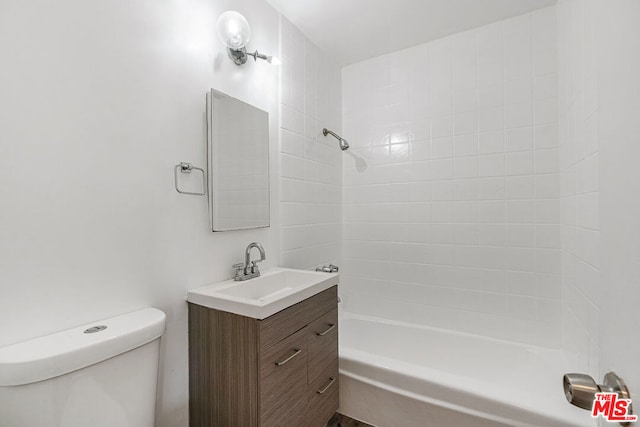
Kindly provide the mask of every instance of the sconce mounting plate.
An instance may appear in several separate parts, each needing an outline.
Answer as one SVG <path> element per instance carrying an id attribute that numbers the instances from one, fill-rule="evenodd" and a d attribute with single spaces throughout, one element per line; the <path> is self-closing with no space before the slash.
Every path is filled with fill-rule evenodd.
<path id="1" fill-rule="evenodd" d="M 248 55 L 247 55 L 245 47 L 238 49 L 227 48 L 228 54 L 229 56 L 236 65 L 242 65 L 246 63 Z"/>

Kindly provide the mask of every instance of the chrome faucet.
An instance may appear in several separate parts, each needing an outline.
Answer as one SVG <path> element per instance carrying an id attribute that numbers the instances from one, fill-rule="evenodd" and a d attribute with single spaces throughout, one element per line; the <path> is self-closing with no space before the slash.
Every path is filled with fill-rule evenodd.
<path id="1" fill-rule="evenodd" d="M 260 243 L 254 242 L 248 245 L 245 251 L 245 264 L 239 263 L 232 266 L 236 269 L 234 280 L 237 281 L 242 281 L 261 276 L 257 263 L 265 260 L 266 257 L 264 249 Z M 251 250 L 254 248 L 258 248 L 260 255 L 260 259 L 251 261 Z"/>

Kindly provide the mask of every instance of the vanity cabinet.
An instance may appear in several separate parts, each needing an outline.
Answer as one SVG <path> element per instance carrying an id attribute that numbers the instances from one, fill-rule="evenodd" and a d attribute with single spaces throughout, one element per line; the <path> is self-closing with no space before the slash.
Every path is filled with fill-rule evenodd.
<path id="1" fill-rule="evenodd" d="M 338 336 L 337 285 L 330 288 L 262 320 L 252 318 L 189 303 L 189 333 L 190 427 L 289 427 L 324 427 L 338 407 Z"/>

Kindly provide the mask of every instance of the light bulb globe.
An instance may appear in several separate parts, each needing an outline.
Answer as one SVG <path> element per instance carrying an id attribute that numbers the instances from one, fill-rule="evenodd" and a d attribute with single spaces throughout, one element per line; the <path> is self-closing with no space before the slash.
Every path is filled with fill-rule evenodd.
<path id="1" fill-rule="evenodd" d="M 243 15 L 235 11 L 225 11 L 218 19 L 216 24 L 218 37 L 222 43 L 224 43 L 226 47 L 237 50 L 242 49 L 249 41 L 251 35 L 251 31 L 249 23 Z"/>

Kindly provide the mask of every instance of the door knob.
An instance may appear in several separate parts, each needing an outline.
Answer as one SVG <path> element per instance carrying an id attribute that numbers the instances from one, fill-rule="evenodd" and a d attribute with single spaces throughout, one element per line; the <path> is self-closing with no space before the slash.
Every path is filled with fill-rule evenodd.
<path id="1" fill-rule="evenodd" d="M 624 381 L 614 372 L 609 372 L 604 377 L 603 384 L 598 385 L 592 377 L 586 374 L 574 373 L 565 374 L 563 378 L 563 384 L 565 396 L 568 402 L 583 409 L 592 410 L 594 401 L 596 398 L 596 393 L 617 393 L 619 399 L 630 399 L 629 391 Z M 627 413 L 630 416 L 633 412 L 630 404 Z M 627 422 L 619 422 L 624 426 L 631 424 Z"/>

